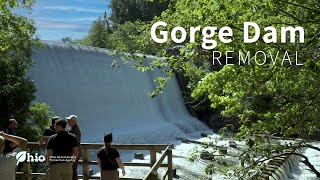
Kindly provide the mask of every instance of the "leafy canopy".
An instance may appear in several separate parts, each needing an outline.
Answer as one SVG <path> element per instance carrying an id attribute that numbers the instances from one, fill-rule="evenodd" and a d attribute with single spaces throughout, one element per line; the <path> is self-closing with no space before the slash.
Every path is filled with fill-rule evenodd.
<path id="1" fill-rule="evenodd" d="M 256 167 L 264 161 L 257 162 L 254 157 L 257 153 L 269 157 L 273 154 L 282 152 L 291 146 L 287 144 L 271 143 L 270 139 L 275 134 L 280 134 L 285 138 L 295 136 L 307 138 L 318 132 L 320 125 L 319 121 L 320 113 L 319 109 L 320 97 L 320 41 L 319 29 L 320 25 L 320 5 L 318 0 L 251 0 L 247 1 L 239 0 L 201 0 L 197 1 L 187 0 L 172 2 L 170 8 L 162 13 L 160 17 L 156 17 L 152 22 L 144 25 L 140 29 L 143 35 L 139 36 L 137 42 L 141 52 L 149 53 L 153 50 L 148 47 L 156 47 L 163 50 L 159 53 L 161 57 L 152 62 L 150 67 L 144 67 L 144 69 L 152 69 L 156 67 L 168 67 L 172 69 L 165 69 L 167 76 L 160 79 L 158 88 L 155 93 L 162 92 L 165 86 L 166 80 L 176 72 L 182 72 L 190 81 L 188 86 L 192 92 L 192 96 L 199 104 L 205 98 L 209 99 L 211 108 L 217 108 L 222 107 L 221 115 L 240 124 L 237 130 L 236 137 L 240 140 L 244 140 L 250 148 L 240 156 L 242 169 L 235 170 L 233 175 L 241 176 L 247 173 L 242 167 L 252 168 Z M 279 59 L 282 60 L 285 50 L 293 54 L 297 50 L 299 62 L 303 63 L 303 66 L 277 65 L 268 64 L 261 66 L 255 64 L 227 66 L 218 68 L 212 66 L 212 50 L 208 51 L 201 48 L 202 37 L 200 32 L 196 34 L 195 43 L 186 42 L 182 43 L 177 54 L 173 54 L 167 50 L 176 45 L 170 38 L 168 42 L 161 44 L 157 44 L 150 39 L 150 31 L 152 24 L 160 20 L 165 22 L 169 25 L 161 30 L 169 31 L 178 25 L 187 29 L 192 26 L 198 26 L 202 28 L 206 26 L 231 27 L 233 31 L 232 42 L 227 44 L 220 43 L 217 36 L 212 37 L 219 43 L 215 50 L 219 50 L 223 55 L 227 51 L 244 52 L 269 51 L 274 57 L 279 50 Z M 263 27 L 272 26 L 280 32 L 280 27 L 295 26 L 303 26 L 305 33 L 305 43 L 280 43 L 266 44 L 261 37 L 256 43 L 243 43 L 243 22 L 255 22 L 260 26 L 263 34 Z M 269 54 L 266 61 L 271 62 L 271 58 Z M 280 42 L 280 33 L 278 33 L 278 42 Z"/>
<path id="2" fill-rule="evenodd" d="M 161 12 L 168 8 L 169 0 L 155 0 L 151 1 L 139 0 L 131 1 L 133 0 L 111 0 L 110 3 L 110 8 L 112 9 L 111 14 L 111 19 L 113 23 L 118 24 L 122 24 L 129 21 L 130 22 L 134 22 L 137 20 L 146 21 L 150 21 L 152 20 L 154 16 L 158 16 L 162 13 Z"/>
<path id="3" fill-rule="evenodd" d="M 32 106 L 32 102 L 35 98 L 34 94 L 36 90 L 34 83 L 30 78 L 26 78 L 26 73 L 32 64 L 32 47 L 38 45 L 39 45 L 39 40 L 34 37 L 36 29 L 33 21 L 12 12 L 13 8 L 25 8 L 30 9 L 33 2 L 32 0 L 16 1 L 18 0 L 4 0 L 0 2 L 0 70 L 0 123 L 1 129 L 7 128 L 7 123 L 10 118 L 14 117 L 19 122 L 18 134 L 21 136 L 26 137 L 30 140 L 37 140 L 38 133 L 35 132 L 40 130 L 48 121 L 48 118 L 42 119 L 37 119 L 31 124 L 26 120 L 37 116 L 31 114 L 37 112 L 37 104 Z M 42 125 L 38 126 L 34 126 L 35 123 L 40 123 L 42 120 Z M 40 108 L 45 108 L 43 104 Z M 29 108 L 31 105 L 33 108 Z"/>

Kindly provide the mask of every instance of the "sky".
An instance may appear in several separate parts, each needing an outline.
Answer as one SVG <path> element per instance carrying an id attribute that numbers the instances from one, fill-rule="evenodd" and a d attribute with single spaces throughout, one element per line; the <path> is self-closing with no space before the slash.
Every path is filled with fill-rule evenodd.
<path id="1" fill-rule="evenodd" d="M 99 16 L 103 16 L 105 11 L 110 14 L 109 4 L 111 0 L 35 0 L 36 1 L 33 6 L 31 11 L 27 11 L 23 9 L 15 9 L 14 12 L 21 15 L 25 16 L 35 21 L 35 25 L 37 29 L 36 35 L 42 40 L 46 40 L 57 41 L 64 37 L 71 37 L 71 39 L 80 39 L 87 35 L 93 21 L 97 19 Z"/>

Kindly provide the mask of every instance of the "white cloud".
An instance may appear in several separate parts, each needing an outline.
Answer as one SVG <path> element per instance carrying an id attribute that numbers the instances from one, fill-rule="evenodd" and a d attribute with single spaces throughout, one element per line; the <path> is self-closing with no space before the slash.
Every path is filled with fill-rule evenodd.
<path id="1" fill-rule="evenodd" d="M 98 19 L 98 17 L 83 17 L 79 18 L 75 18 L 69 20 L 74 22 L 77 21 L 90 21 L 90 22 L 94 21 Z"/>
<path id="2" fill-rule="evenodd" d="M 92 1 L 92 0 L 91 1 L 87 0 L 73 0 L 71 1 L 82 3 L 87 3 L 101 5 L 105 5 L 107 1 L 103 0 Z"/>
<path id="3" fill-rule="evenodd" d="M 59 21 L 45 20 L 35 20 L 35 26 L 40 29 L 76 29 L 81 30 L 88 29 L 88 26 L 91 26 L 86 24 L 71 23 Z"/>
<path id="4" fill-rule="evenodd" d="M 84 12 L 99 13 L 103 13 L 106 11 L 102 10 L 94 9 L 86 8 L 71 6 L 46 6 L 42 8 L 45 8 L 43 9 L 54 10 L 70 11 Z"/>

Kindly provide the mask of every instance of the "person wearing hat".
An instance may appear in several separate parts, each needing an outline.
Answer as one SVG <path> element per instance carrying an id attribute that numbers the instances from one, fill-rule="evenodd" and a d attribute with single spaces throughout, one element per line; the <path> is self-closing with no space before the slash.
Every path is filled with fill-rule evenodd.
<path id="1" fill-rule="evenodd" d="M 105 145 L 100 149 L 99 150 L 97 154 L 97 159 L 99 167 L 101 171 L 101 175 L 100 179 L 103 180 L 119 180 L 119 173 L 117 169 L 120 167 L 122 171 L 122 175 L 125 176 L 126 172 L 125 171 L 124 166 L 120 158 L 119 152 L 115 149 L 111 148 L 112 138 L 112 133 L 108 132 L 104 134 L 104 143 Z"/>
<path id="2" fill-rule="evenodd" d="M 72 169 L 73 167 L 73 176 L 72 180 L 76 180 L 78 179 L 77 176 L 78 176 L 77 171 L 78 165 L 78 161 L 81 155 L 80 145 L 81 139 L 81 132 L 78 125 L 77 126 L 77 121 L 78 119 L 76 115 L 71 115 L 65 118 L 68 120 L 68 126 L 71 128 L 68 131 L 69 133 L 74 134 L 77 138 L 78 142 L 77 143 L 79 151 L 79 155 L 78 157 L 73 164 Z"/>

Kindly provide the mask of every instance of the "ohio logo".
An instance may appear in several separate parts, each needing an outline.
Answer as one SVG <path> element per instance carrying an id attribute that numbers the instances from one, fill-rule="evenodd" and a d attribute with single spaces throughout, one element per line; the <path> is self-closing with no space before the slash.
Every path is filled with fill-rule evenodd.
<path id="1" fill-rule="evenodd" d="M 37 155 L 39 154 L 37 153 L 36 152 L 34 156 L 29 153 L 26 151 L 22 151 L 16 154 L 18 155 L 16 155 L 17 163 L 18 164 L 21 162 L 26 162 L 24 161 L 31 162 L 44 162 L 45 160 L 45 156 L 41 155 Z"/>

